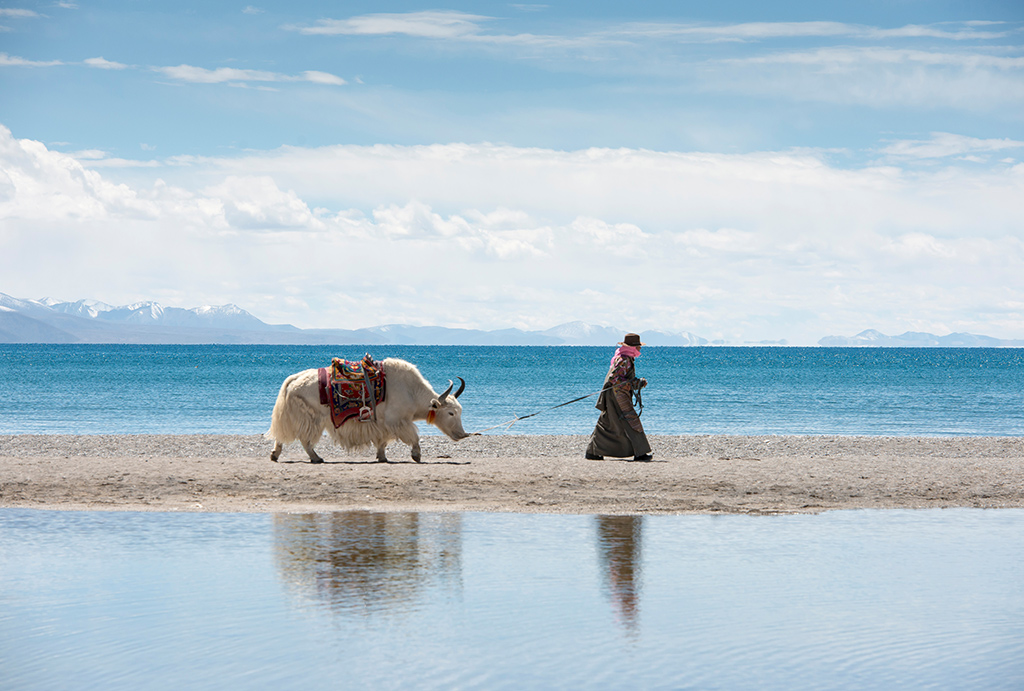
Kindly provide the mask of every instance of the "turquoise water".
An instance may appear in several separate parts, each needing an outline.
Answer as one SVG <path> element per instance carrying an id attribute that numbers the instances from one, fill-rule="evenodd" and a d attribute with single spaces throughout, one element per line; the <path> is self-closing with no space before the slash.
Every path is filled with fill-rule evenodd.
<path id="1" fill-rule="evenodd" d="M 687 688 L 767 689 L 1024 688 L 1024 510 L 855 511 L 809 516 L 578 516 L 502 514 L 352 513 L 249 515 L 0 510 L 0 689 L 90 689 Z M 645 391 L 644 425 L 653 434 L 1021 435 L 1024 431 L 1024 349 L 956 349 L 714 348 L 646 348 L 636 367 L 651 383 Z M 84 346 L 0 345 L 0 433 L 259 433 L 265 431 L 280 382 L 294 371 L 326 365 L 333 355 L 356 360 L 366 349 L 271 346 Z M 489 427 L 597 390 L 613 349 L 562 347 L 407 347 L 372 348 L 372 355 L 413 360 L 438 390 L 458 375 L 466 379 L 464 423 L 468 431 Z M 516 434 L 588 434 L 597 416 L 590 399 L 516 423 Z"/>
<path id="2" fill-rule="evenodd" d="M 438 391 L 459 375 L 468 382 L 463 396 L 465 429 L 472 432 L 540 411 L 599 389 L 614 348 L 566 347 L 345 346 L 341 347 L 248 346 L 0 345 L 0 434 L 43 433 L 192 433 L 249 434 L 265 432 L 280 383 L 292 372 L 327 365 L 334 356 L 358 360 L 368 349 L 374 357 L 396 356 L 415 362 Z M 1024 349 L 705 347 L 691 348 L 647 347 L 637 363 L 638 374 L 648 379 L 643 419 L 649 434 L 801 434 L 967 436 L 1024 434 Z M 589 434 L 597 417 L 592 398 L 517 422 L 509 431 L 518 434 Z"/>
<path id="3" fill-rule="evenodd" d="M 633 517 L 498 514 L 362 513 L 275 515 L 51 512 L 0 508 L 0 689 L 448 689 L 452 688 L 1017 689 L 1024 687 L 1024 510 L 851 511 L 812 516 L 667 516 Z"/>

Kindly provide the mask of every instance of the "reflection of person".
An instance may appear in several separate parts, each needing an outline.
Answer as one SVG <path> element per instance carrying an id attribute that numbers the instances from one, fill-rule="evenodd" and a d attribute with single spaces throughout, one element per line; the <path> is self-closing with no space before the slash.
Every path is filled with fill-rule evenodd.
<path id="1" fill-rule="evenodd" d="M 638 624 L 640 596 L 642 516 L 597 516 L 598 543 L 601 567 L 609 593 L 626 627 L 631 630 L 635 630 Z"/>
<path id="2" fill-rule="evenodd" d="M 602 411 L 591 437 L 586 453 L 586 459 L 602 460 L 604 456 L 619 458 L 633 457 L 636 461 L 652 460 L 651 449 L 638 414 L 633 405 L 633 394 L 648 384 L 646 380 L 635 376 L 634 361 L 640 354 L 640 349 L 643 345 L 638 334 L 628 333 L 612 359 L 602 390 L 595 407 Z"/>

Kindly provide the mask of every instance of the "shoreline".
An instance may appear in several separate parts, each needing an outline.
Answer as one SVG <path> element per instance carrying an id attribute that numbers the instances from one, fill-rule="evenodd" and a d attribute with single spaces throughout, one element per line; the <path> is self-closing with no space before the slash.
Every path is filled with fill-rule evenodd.
<path id="1" fill-rule="evenodd" d="M 652 436 L 653 462 L 622 460 L 587 461 L 583 457 L 587 435 L 486 435 L 455 442 L 440 436 L 422 436 L 423 463 L 412 463 L 406 446 L 397 442 L 388 446 L 389 464 L 376 463 L 372 449 L 349 453 L 323 440 L 317 447 L 326 463 L 313 466 L 297 443 L 286 447 L 280 463 L 269 461 L 271 443 L 256 435 L 0 435 L 0 507 L 66 510 L 232 512 L 417 511 L 464 511 L 591 514 L 793 514 L 845 509 L 1024 508 L 1024 437 L 891 437 L 702 435 Z"/>

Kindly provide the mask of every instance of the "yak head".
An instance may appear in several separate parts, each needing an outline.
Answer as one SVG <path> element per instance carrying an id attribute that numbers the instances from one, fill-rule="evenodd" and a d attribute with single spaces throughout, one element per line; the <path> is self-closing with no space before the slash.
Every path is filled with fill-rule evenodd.
<path id="1" fill-rule="evenodd" d="M 438 428 L 452 439 L 457 441 L 472 435 L 464 431 L 461 418 L 462 412 L 462 406 L 457 400 L 465 388 L 465 382 L 461 377 L 457 377 L 461 383 L 459 389 L 452 395 L 453 384 L 450 380 L 448 388 L 436 398 L 432 399 L 427 420 Z"/>

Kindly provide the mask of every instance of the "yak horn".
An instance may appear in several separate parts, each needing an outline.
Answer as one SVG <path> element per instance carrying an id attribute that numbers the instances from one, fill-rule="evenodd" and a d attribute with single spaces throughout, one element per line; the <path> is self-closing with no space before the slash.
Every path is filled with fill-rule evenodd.
<path id="1" fill-rule="evenodd" d="M 446 398 L 451 392 L 453 388 L 453 382 L 449 379 L 449 386 L 438 398 L 439 402 L 444 402 Z"/>
<path id="2" fill-rule="evenodd" d="M 457 400 L 465 389 L 466 383 L 461 377 L 457 377 L 460 382 L 460 388 L 455 392 L 454 396 Z"/>

